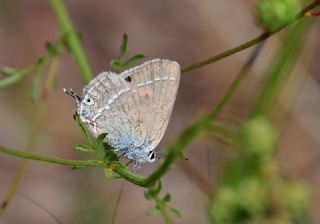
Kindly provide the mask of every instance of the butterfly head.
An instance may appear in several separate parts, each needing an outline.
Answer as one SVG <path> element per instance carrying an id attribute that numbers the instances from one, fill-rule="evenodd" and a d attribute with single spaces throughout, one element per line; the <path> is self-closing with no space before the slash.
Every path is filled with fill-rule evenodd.
<path id="1" fill-rule="evenodd" d="M 65 93 L 66 93 L 75 99 L 76 103 L 76 112 L 79 116 L 81 121 L 86 124 L 89 129 L 93 132 L 93 134 L 97 135 L 100 133 L 97 133 L 96 128 L 97 128 L 95 123 L 94 120 L 94 116 L 95 116 L 92 111 L 94 111 L 96 106 L 96 104 L 94 100 L 87 95 L 84 96 L 86 97 L 81 97 L 74 93 L 72 89 L 69 90 L 63 89 Z"/>

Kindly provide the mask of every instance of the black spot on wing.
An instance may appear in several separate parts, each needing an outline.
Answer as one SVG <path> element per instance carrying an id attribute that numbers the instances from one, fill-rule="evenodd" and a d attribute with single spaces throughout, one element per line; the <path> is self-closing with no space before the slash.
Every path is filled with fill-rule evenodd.
<path id="1" fill-rule="evenodd" d="M 128 82 L 131 82 L 132 80 L 133 79 L 129 76 L 128 76 L 124 79 Z"/>

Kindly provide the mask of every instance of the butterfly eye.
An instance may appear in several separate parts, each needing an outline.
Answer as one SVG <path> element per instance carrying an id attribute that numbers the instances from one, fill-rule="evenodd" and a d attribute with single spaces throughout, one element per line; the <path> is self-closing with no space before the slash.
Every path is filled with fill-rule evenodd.
<path id="1" fill-rule="evenodd" d="M 88 97 L 85 101 L 86 104 L 89 105 L 93 105 L 94 103 L 93 99 L 89 98 Z"/>

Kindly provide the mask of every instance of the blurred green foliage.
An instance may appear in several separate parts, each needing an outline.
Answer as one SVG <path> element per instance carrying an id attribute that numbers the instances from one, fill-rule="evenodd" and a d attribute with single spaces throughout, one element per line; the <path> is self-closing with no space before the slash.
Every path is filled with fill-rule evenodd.
<path id="1" fill-rule="evenodd" d="M 275 128 L 267 118 L 260 116 L 252 119 L 245 123 L 239 131 L 239 135 L 242 143 L 240 153 L 232 157 L 227 161 L 220 184 L 208 206 L 209 216 L 213 223 L 217 224 L 252 223 L 277 223 L 281 224 L 290 223 L 306 223 L 306 213 L 308 206 L 308 190 L 305 185 L 297 181 L 292 180 L 282 173 L 276 159 L 272 156 L 277 144 L 277 133 Z"/>
<path id="2" fill-rule="evenodd" d="M 301 49 L 310 24 L 310 22 L 306 19 L 295 24 L 289 31 L 283 41 L 283 46 L 278 50 L 277 55 L 270 63 L 270 66 L 262 83 L 261 94 L 256 100 L 256 104 L 249 120 L 242 124 L 239 130 L 240 151 L 228 159 L 221 177 L 221 181 L 208 206 L 208 213 L 212 223 L 219 224 L 251 223 L 286 224 L 294 223 L 297 224 L 304 224 L 308 222 L 307 217 L 308 201 L 309 195 L 308 188 L 302 183 L 291 178 L 281 170 L 274 153 L 278 150 L 279 128 L 274 125 L 273 119 L 277 114 L 277 104 L 283 90 L 286 86 L 289 78 Z"/>

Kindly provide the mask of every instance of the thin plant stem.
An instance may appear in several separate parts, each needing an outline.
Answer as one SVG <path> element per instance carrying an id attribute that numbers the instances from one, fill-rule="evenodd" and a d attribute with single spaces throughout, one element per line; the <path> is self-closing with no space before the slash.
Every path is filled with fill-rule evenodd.
<path id="1" fill-rule="evenodd" d="M 29 162 L 29 160 L 23 159 L 19 165 L 18 169 L 14 178 L 3 201 L 2 201 L 0 209 L 0 217 L 1 217 L 14 196 L 19 186 L 26 171 L 27 166 Z M 26 152 L 32 152 L 36 141 L 41 121 L 41 117 L 43 116 L 43 110 L 44 108 L 42 103 L 38 102 L 34 120 L 32 127 L 31 133 L 26 147 Z"/>
<path id="2" fill-rule="evenodd" d="M 55 164 L 84 167 L 105 167 L 105 165 L 102 161 L 94 160 L 74 160 L 64 159 L 56 157 L 47 156 L 24 152 L 25 151 L 19 151 L 7 148 L 7 147 L 0 146 L 0 152 L 11 156 L 16 157 L 33 160 L 38 161 L 46 162 Z"/>
<path id="3" fill-rule="evenodd" d="M 111 224 L 114 224 L 116 219 L 118 208 L 119 210 L 119 206 L 123 191 L 124 185 L 124 184 L 122 181 L 120 188 L 120 189 L 116 202 L 114 210 L 112 217 Z"/>
<path id="4" fill-rule="evenodd" d="M 220 60 L 237 53 L 253 46 L 261 42 L 262 42 L 272 36 L 291 24 L 292 23 L 289 23 L 271 32 L 271 31 L 263 33 L 257 37 L 247 42 L 228 50 L 223 52 L 216 55 L 192 64 L 183 66 L 181 70 L 181 72 L 187 72 L 204 66 Z M 308 5 L 303 9 L 302 9 L 297 18 L 297 20 L 298 20 L 305 16 L 306 13 L 320 5 L 320 1 L 316 0 Z"/>
<path id="5" fill-rule="evenodd" d="M 48 93 L 50 84 L 52 82 L 57 66 L 57 59 L 50 57 L 49 61 L 49 65 L 48 72 L 44 85 L 42 89 L 42 97 L 39 97 L 35 104 L 35 113 L 30 135 L 25 151 L 26 152 L 30 153 L 33 151 L 40 129 L 40 127 L 45 108 L 45 97 Z M 29 162 L 30 161 L 26 159 L 21 161 L 15 176 L 12 182 L 4 199 L 1 204 L 0 209 L 0 218 L 16 193 L 19 186 L 26 171 Z"/>
<path id="6" fill-rule="evenodd" d="M 39 208 L 40 209 L 41 209 L 46 213 L 55 221 L 59 224 L 63 224 L 50 210 L 45 207 L 41 205 L 37 202 L 35 201 L 27 195 L 22 194 L 20 193 L 19 195 L 26 200 L 31 203 L 35 206 Z"/>
<path id="7" fill-rule="evenodd" d="M 92 73 L 91 67 L 90 67 L 85 54 L 81 45 L 80 39 L 78 35 L 75 30 L 69 15 L 64 5 L 62 0 L 49 0 L 51 6 L 54 12 L 59 24 L 60 28 L 62 34 L 65 35 L 65 39 L 68 48 L 75 61 L 78 66 L 80 73 L 81 76 L 83 80 L 86 84 L 89 83 L 93 76 Z"/>

